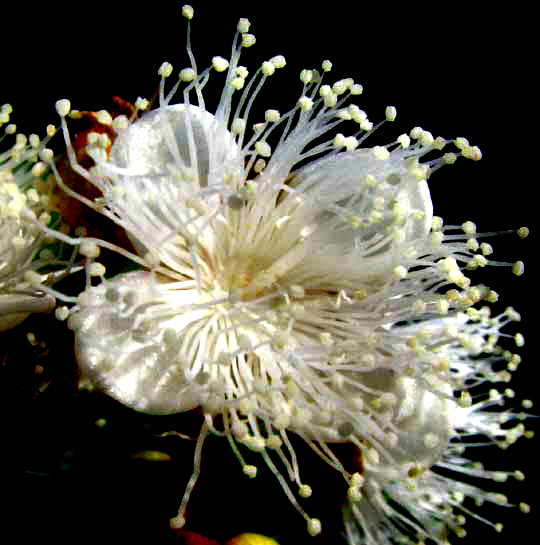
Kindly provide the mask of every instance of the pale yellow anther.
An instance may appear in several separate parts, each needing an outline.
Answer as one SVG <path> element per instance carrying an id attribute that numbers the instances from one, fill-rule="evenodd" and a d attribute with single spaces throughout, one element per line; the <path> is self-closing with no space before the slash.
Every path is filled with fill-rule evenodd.
<path id="1" fill-rule="evenodd" d="M 242 66 L 237 66 L 236 70 L 236 74 L 240 77 L 244 79 L 248 77 L 249 73 L 246 67 Z"/>
<path id="2" fill-rule="evenodd" d="M 504 312 L 505 315 L 509 317 L 510 320 L 518 322 L 521 321 L 521 317 L 519 313 L 515 311 L 515 309 L 511 307 L 507 307 Z"/>
<path id="3" fill-rule="evenodd" d="M 251 450 L 257 452 L 263 452 L 266 446 L 266 440 L 261 436 L 249 436 L 243 439 L 243 443 Z"/>
<path id="4" fill-rule="evenodd" d="M 313 518 L 308 520 L 307 529 L 310 536 L 315 536 L 320 534 L 322 529 L 321 523 L 319 519 Z"/>
<path id="5" fill-rule="evenodd" d="M 455 145 L 458 149 L 463 150 L 468 147 L 469 147 L 469 142 L 466 138 L 462 137 L 459 137 L 455 139 L 454 142 Z"/>
<path id="6" fill-rule="evenodd" d="M 467 221 L 462 224 L 462 229 L 467 235 L 472 236 L 476 234 L 476 225 L 471 221 Z"/>
<path id="7" fill-rule="evenodd" d="M 263 159 L 258 159 L 255 163 L 253 168 L 256 173 L 259 174 L 263 171 L 266 166 L 266 161 Z"/>
<path id="8" fill-rule="evenodd" d="M 348 106 L 347 110 L 349 113 L 351 117 L 351 119 L 358 123 L 367 119 L 367 115 L 365 111 L 362 110 L 356 105 L 353 104 Z"/>
<path id="9" fill-rule="evenodd" d="M 339 148 L 344 146 L 345 144 L 345 137 L 343 134 L 339 133 L 334 137 L 333 143 L 336 148 Z"/>
<path id="10" fill-rule="evenodd" d="M 344 93 L 351 88 L 354 83 L 354 81 L 350 78 L 346 78 L 348 79 L 343 79 L 335 82 L 332 87 L 332 91 L 337 95 L 340 95 Z"/>
<path id="11" fill-rule="evenodd" d="M 512 266 L 512 271 L 515 275 L 520 276 L 524 273 L 524 263 L 521 261 L 516 261 Z"/>
<path id="12" fill-rule="evenodd" d="M 286 61 L 285 57 L 281 55 L 277 55 L 270 59 L 270 61 L 276 69 L 277 68 L 282 68 L 286 65 Z"/>
<path id="13" fill-rule="evenodd" d="M 347 496 L 350 501 L 354 502 L 358 502 L 362 500 L 363 496 L 361 490 L 358 488 L 352 486 L 348 488 L 347 492 Z"/>
<path id="14" fill-rule="evenodd" d="M 471 147 L 466 147 L 466 148 L 462 150 L 462 155 L 467 158 L 476 161 L 481 159 L 482 155 L 480 150 L 477 146 L 473 146 Z"/>
<path id="15" fill-rule="evenodd" d="M 306 96 L 302 96 L 298 101 L 298 103 L 297 103 L 299 107 L 302 112 L 306 112 L 311 110 L 313 106 L 313 100 Z"/>
<path id="16" fill-rule="evenodd" d="M 365 131 L 370 131 L 373 127 L 373 123 L 366 119 L 367 120 L 361 120 L 359 123 L 360 128 Z"/>
<path id="17" fill-rule="evenodd" d="M 371 152 L 374 157 L 379 160 L 385 160 L 389 158 L 390 156 L 390 152 L 384 147 L 380 146 L 376 146 L 372 148 Z"/>
<path id="18" fill-rule="evenodd" d="M 480 243 L 480 248 L 484 256 L 490 255 L 493 253 L 493 249 L 491 245 L 487 243 L 482 243 L 481 245 Z"/>
<path id="19" fill-rule="evenodd" d="M 319 90 L 319 93 L 321 97 L 325 97 L 331 94 L 332 94 L 332 90 L 330 86 L 328 85 L 322 85 Z"/>
<path id="20" fill-rule="evenodd" d="M 529 229 L 526 227 L 522 227 L 517 230 L 517 232 L 518 236 L 522 239 L 526 238 L 529 234 Z"/>
<path id="21" fill-rule="evenodd" d="M 140 97 L 138 97 L 135 102 L 134 105 L 136 109 L 137 110 L 144 111 L 148 109 L 150 105 L 150 103 L 147 99 Z"/>
<path id="22" fill-rule="evenodd" d="M 257 471 L 257 466 L 247 464 L 243 466 L 243 473 L 249 477 L 252 478 L 256 477 Z"/>
<path id="23" fill-rule="evenodd" d="M 88 273 L 92 276 L 96 276 L 103 277 L 105 274 L 106 270 L 104 266 L 100 263 L 96 262 L 92 263 L 88 266 Z"/>
<path id="24" fill-rule="evenodd" d="M 347 151 L 351 151 L 357 148 L 359 144 L 357 139 L 353 136 L 350 136 L 345 138 L 345 140 L 344 145 Z"/>
<path id="25" fill-rule="evenodd" d="M 29 143 L 32 148 L 38 148 L 40 144 L 40 139 L 38 135 L 34 134 L 30 134 L 29 137 Z"/>
<path id="26" fill-rule="evenodd" d="M 274 74 L 276 68 L 275 64 L 270 61 L 264 61 L 261 66 L 261 70 L 264 76 L 270 76 Z"/>
<path id="27" fill-rule="evenodd" d="M 70 112 L 71 108 L 70 101 L 66 99 L 62 99 L 57 101 L 55 105 L 57 113 L 62 117 L 65 117 Z"/>
<path id="28" fill-rule="evenodd" d="M 392 106 L 388 106 L 385 113 L 387 122 L 388 121 L 394 121 L 396 118 L 397 114 L 397 110 L 396 108 Z"/>
<path id="29" fill-rule="evenodd" d="M 312 494 L 312 490 L 310 486 L 306 484 L 302 484 L 299 488 L 298 494 L 299 492 L 300 497 L 305 498 L 309 498 Z"/>
<path id="30" fill-rule="evenodd" d="M 279 111 L 272 109 L 270 109 L 265 112 L 265 120 L 268 122 L 275 123 L 279 121 L 280 119 L 280 115 Z"/>
<path id="31" fill-rule="evenodd" d="M 192 19 L 194 14 L 194 10 L 192 6 L 190 5 L 184 5 L 182 8 L 182 16 L 183 16 L 188 19 Z"/>
<path id="32" fill-rule="evenodd" d="M 442 158 L 442 161 L 446 164 L 451 164 L 455 163 L 457 159 L 457 155 L 454 153 L 445 153 Z"/>
<path id="33" fill-rule="evenodd" d="M 364 485 L 365 479 L 359 472 L 356 472 L 352 474 L 351 479 L 351 486 L 360 488 Z"/>
<path id="34" fill-rule="evenodd" d="M 225 59 L 224 58 L 219 56 L 215 56 L 212 60 L 212 65 L 214 69 L 218 72 L 222 72 L 226 70 L 229 66 L 229 62 Z"/>
<path id="35" fill-rule="evenodd" d="M 419 139 L 423 132 L 424 132 L 422 128 L 420 127 L 414 127 L 410 132 L 409 134 L 411 138 L 415 140 Z"/>
<path id="36" fill-rule="evenodd" d="M 70 311 L 68 307 L 64 306 L 60 306 L 55 309 L 55 316 L 58 321 L 64 321 L 69 317 L 70 313 Z"/>
<path id="37" fill-rule="evenodd" d="M 20 133 L 16 135 L 16 140 L 15 144 L 12 149 L 19 150 L 23 151 L 22 150 L 26 147 L 27 143 L 28 140 L 26 135 Z"/>
<path id="38" fill-rule="evenodd" d="M 404 149 L 408 148 L 411 140 L 409 136 L 405 134 L 401 134 L 397 139 L 397 141 L 401 146 Z"/>
<path id="39" fill-rule="evenodd" d="M 238 32 L 242 33 L 246 33 L 249 32 L 250 25 L 250 21 L 246 18 L 240 18 L 237 27 Z"/>
<path id="40" fill-rule="evenodd" d="M 172 64 L 171 64 L 167 62 L 163 62 L 158 71 L 158 73 L 162 78 L 166 78 L 170 76 L 172 74 L 173 68 Z"/>
<path id="41" fill-rule="evenodd" d="M 246 34 L 242 34 L 242 47 L 247 48 L 253 46 L 256 42 L 256 37 L 252 34 L 244 33 Z"/>
<path id="42" fill-rule="evenodd" d="M 447 142 L 444 138 L 440 137 L 437 137 L 433 143 L 433 145 L 434 149 L 441 150 L 444 148 L 447 143 Z"/>
<path id="43" fill-rule="evenodd" d="M 41 162 L 38 162 L 33 166 L 31 171 L 33 176 L 37 177 L 41 177 L 47 171 L 48 167 L 44 162 L 40 161 Z"/>
<path id="44" fill-rule="evenodd" d="M 261 141 L 259 141 L 255 143 L 255 149 L 258 155 L 260 155 L 263 157 L 270 157 L 271 155 L 271 148 L 269 144 L 265 142 Z"/>
<path id="45" fill-rule="evenodd" d="M 231 82 L 232 87 L 236 90 L 239 90 L 243 88 L 245 83 L 245 79 L 244 78 L 236 77 L 237 78 L 233 78 L 233 80 Z"/>
<path id="46" fill-rule="evenodd" d="M 193 81 L 196 77 L 195 71 L 191 68 L 185 68 L 181 70 L 179 74 L 179 78 L 184 82 L 189 82 Z"/>
<path id="47" fill-rule="evenodd" d="M 306 84 L 310 83 L 313 79 L 314 75 L 313 70 L 303 69 L 300 73 L 300 80 L 305 84 Z"/>
<path id="48" fill-rule="evenodd" d="M 449 256 L 445 258 L 438 262 L 438 266 L 443 270 L 446 272 L 455 271 L 459 271 L 459 267 L 454 257 Z"/>
<path id="49" fill-rule="evenodd" d="M 96 243 L 92 241 L 85 240 L 81 242 L 79 249 L 79 253 L 84 256 L 88 258 L 95 258 L 99 256 L 100 252 L 100 248 Z"/>
<path id="50" fill-rule="evenodd" d="M 432 145 L 434 141 L 434 137 L 433 136 L 430 132 L 426 131 L 422 131 L 418 138 L 418 141 L 424 146 L 430 146 Z"/>
<path id="51" fill-rule="evenodd" d="M 332 108 L 336 106 L 337 102 L 337 96 L 332 92 L 330 92 L 330 93 L 324 96 L 323 99 L 324 106 L 327 108 Z"/>

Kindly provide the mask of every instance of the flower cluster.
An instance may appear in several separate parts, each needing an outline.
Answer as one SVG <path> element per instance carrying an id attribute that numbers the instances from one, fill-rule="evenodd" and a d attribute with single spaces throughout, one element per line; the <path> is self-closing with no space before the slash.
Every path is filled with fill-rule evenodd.
<path id="1" fill-rule="evenodd" d="M 51 152 L 44 146 L 56 130 L 51 125 L 47 129 L 47 136 L 43 141 L 34 133 L 28 138 L 22 134 L 16 134 L 16 125 L 8 124 L 5 129 L 5 136 L 1 139 L 15 135 L 15 143 L 6 151 L 0 152 L 0 332 L 9 329 L 24 320 L 32 312 L 50 312 L 55 306 L 55 298 L 39 289 L 40 285 L 49 280 L 48 276 L 37 272 L 43 266 L 50 263 L 53 257 L 45 250 L 38 256 L 46 241 L 44 235 L 35 222 L 47 225 L 51 219 L 49 212 L 49 191 L 41 179 L 47 169 L 45 164 L 41 159 L 52 159 Z M 0 113 L 0 126 L 9 122 L 12 109 L 9 104 L 3 104 Z"/>
<path id="2" fill-rule="evenodd" d="M 324 61 L 320 70 L 301 71 L 302 92 L 289 111 L 267 110 L 262 121 L 249 129 L 248 120 L 257 92 L 286 62 L 282 55 L 268 59 L 252 75 L 239 63 L 241 50 L 256 43 L 248 19 L 240 19 L 229 60 L 215 56 L 210 67 L 199 73 L 191 49 L 189 21 L 187 50 L 192 65 L 181 70 L 172 90 L 165 92 L 173 66 L 162 63 L 158 107 L 150 110 L 148 100 L 138 99 L 132 117 L 97 111 L 96 119 L 110 130 L 88 133 L 85 151 L 94 163 L 89 169 L 79 163 L 66 118 L 78 116 L 66 99 L 56 103 L 72 170 L 99 189 L 101 196 L 93 201 L 67 187 L 51 156 L 44 157 L 59 187 L 124 228 L 136 253 L 103 240 L 63 235 L 34 219 L 29 227 L 77 247 L 85 262 L 86 285 L 71 308 L 61 306 L 56 313 L 74 331 L 78 361 L 92 382 L 125 405 L 147 413 L 168 414 L 199 408 L 205 416 L 195 450 L 194 469 L 172 528 L 185 525 L 185 509 L 198 476 L 204 439 L 211 433 L 227 438 L 247 476 L 254 477 L 258 468 L 243 461 L 242 447 L 258 452 L 305 521 L 310 535 L 321 533 L 322 521 L 305 513 L 300 501 L 316 491 L 303 481 L 289 434 L 301 436 L 344 482 L 344 520 L 349 544 L 418 543 L 430 538 L 441 545 L 449 529 L 462 535 L 464 497 L 507 505 L 506 498 L 437 473 L 438 469 L 501 481 L 511 473 L 486 471 L 463 456 L 468 436 L 481 435 L 504 448 L 526 433 L 522 422 L 512 427 L 505 424 L 526 414 L 490 410 L 514 394 L 493 389 L 476 399 L 468 391 L 485 383 L 507 382 L 520 357 L 499 347 L 502 327 L 520 317 L 512 308 L 495 317 L 484 304 L 497 301 L 497 294 L 483 285 L 473 285 L 467 272 L 490 264 L 491 245 L 482 242 L 473 222 L 449 226 L 434 214 L 427 180 L 437 169 L 462 157 L 478 161 L 482 154 L 464 138 L 444 140 L 417 126 L 386 146 L 362 147 L 364 140 L 377 128 L 351 99 L 362 93 L 362 87 L 349 78 L 326 84 L 332 63 Z M 140 268 L 111 278 L 99 258 L 101 248 L 113 249 Z M 216 112 L 206 110 L 202 89 L 220 72 L 226 80 Z M 353 444 L 358 454 L 356 472 L 347 470 L 330 448 L 337 442 Z M 386 108 L 386 123 L 395 120 L 396 108 Z M 517 275 L 523 273 L 523 263 L 508 264 Z M 182 13 L 190 21 L 194 9 L 185 5 Z M 342 124 L 354 134 L 345 135 L 334 130 Z M 513 341 L 520 347 L 524 339 L 517 333 Z M 172 102 L 181 91 L 183 102 Z M 424 160 L 431 151 L 439 157 Z M 525 238 L 526 227 L 516 232 Z M 441 151 L 453 144 L 455 151 Z"/>

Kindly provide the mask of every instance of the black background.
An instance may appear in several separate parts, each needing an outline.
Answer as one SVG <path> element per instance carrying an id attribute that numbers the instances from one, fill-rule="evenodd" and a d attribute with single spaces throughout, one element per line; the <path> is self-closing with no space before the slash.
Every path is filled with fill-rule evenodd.
<path id="1" fill-rule="evenodd" d="M 462 160 L 437 172 L 429 182 L 436 213 L 454 225 L 473 219 L 481 232 L 529 225 L 532 234 L 522 242 L 515 234 L 490 239 L 495 249 L 494 259 L 525 262 L 525 275 L 517 279 L 508 268 L 488 268 L 476 276 L 500 293 L 499 311 L 512 304 L 523 314 L 519 329 L 526 337 L 522 364 L 510 386 L 516 391 L 516 400 L 537 398 L 535 338 L 537 219 L 535 145 L 530 127 L 536 121 L 532 82 L 532 35 L 527 28 L 529 14 L 515 10 L 479 9 L 454 4 L 395 9 L 384 3 L 366 10 L 362 3 L 329 3 L 322 10 L 313 3 L 266 3 L 263 9 L 252 4 L 199 2 L 192 24 L 192 47 L 200 68 L 208 66 L 213 55 L 228 57 L 238 17 L 249 17 L 258 44 L 243 53 L 242 63 L 253 73 L 263 60 L 282 53 L 289 64 L 269 79 L 257 100 L 252 121 L 260 121 L 266 108 L 287 112 L 301 94 L 300 69 L 317 68 L 326 57 L 334 63 L 329 81 L 351 76 L 364 86 L 364 94 L 355 100 L 374 122 L 383 118 L 386 105 L 396 105 L 399 117 L 369 138 L 365 145 L 386 144 L 416 125 L 447 138 L 464 135 L 484 153 L 480 163 Z M 161 431 L 174 430 L 196 434 L 198 417 L 150 417 L 134 413 L 100 394 L 76 393 L 70 336 L 61 325 L 34 316 L 24 327 L 1 336 L 2 347 L 20 347 L 2 379 L 2 441 L 4 497 L 8 505 L 0 532 L 15 527 L 17 539 L 6 538 L 8 543 L 27 542 L 32 537 L 78 542 L 90 537 L 117 542 L 173 543 L 174 537 L 167 527 L 190 476 L 193 444 L 175 437 L 155 438 Z M 158 66 L 166 59 L 176 70 L 189 65 L 185 51 L 185 21 L 180 15 L 181 2 L 158 2 L 136 7 L 131 3 L 93 2 L 91 7 L 11 7 L 4 11 L 1 100 L 14 106 L 13 120 L 22 132 L 43 134 L 47 123 L 57 124 L 54 101 L 69 97 L 74 109 L 99 110 L 111 94 L 134 102 L 138 95 L 150 97 L 158 86 Z M 253 481 L 244 476 L 225 440 L 210 437 L 203 451 L 202 472 L 190 504 L 188 528 L 223 541 L 245 530 L 277 536 L 280 545 L 296 543 L 340 543 L 339 500 L 343 491 L 332 483 L 337 476 L 300 443 L 297 448 L 303 475 L 314 491 L 313 499 L 302 503 L 310 514 L 323 521 L 323 534 L 314 540 L 305 533 L 303 520 L 289 504 L 273 475 L 260 475 Z M 534 538 L 536 510 L 540 507 L 536 494 L 538 439 L 521 440 L 506 452 L 492 447 L 471 452 L 490 469 L 523 470 L 526 481 L 486 486 L 507 494 L 510 501 L 530 503 L 532 514 L 484 505 L 478 513 L 506 526 L 502 535 L 470 519 L 464 543 L 505 543 L 519 532 Z M 28 328 L 49 342 L 45 369 L 52 379 L 49 387 L 37 396 L 30 355 L 21 348 Z M 157 463 L 132 458 L 135 453 L 151 449 L 167 452 L 173 460 Z M 207 96 L 218 98 L 224 75 L 211 74 Z M 94 426 L 100 417 L 108 419 L 105 429 Z M 530 420 L 526 427 L 536 429 L 538 421 Z"/>

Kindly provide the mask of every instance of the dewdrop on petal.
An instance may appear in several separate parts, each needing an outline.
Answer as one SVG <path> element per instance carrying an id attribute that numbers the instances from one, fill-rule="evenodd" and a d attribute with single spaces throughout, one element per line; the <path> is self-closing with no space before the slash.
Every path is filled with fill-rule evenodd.
<path id="1" fill-rule="evenodd" d="M 506 382 L 511 374 L 493 371 L 500 356 L 500 330 L 518 314 L 510 311 L 494 318 L 473 305 L 496 298 L 486 286 L 472 286 L 467 271 L 492 264 L 487 247 L 475 241 L 482 236 L 471 221 L 456 227 L 435 216 L 427 179 L 452 158 L 422 159 L 452 143 L 417 126 L 388 145 L 364 146 L 376 127 L 358 106 L 346 103 L 363 91 L 350 77 L 327 83 L 332 63 L 324 60 L 322 72 L 303 70 L 297 95 L 291 94 L 289 112 L 266 107 L 263 119 L 252 119 L 251 107 L 262 84 L 270 85 L 287 62 L 279 55 L 248 70 L 238 64 L 250 21 L 240 19 L 230 60 L 215 56 L 207 69 L 183 68 L 169 93 L 165 93 L 175 68 L 162 64 L 158 107 L 144 113 L 118 129 L 110 151 L 100 150 L 91 171 L 72 165 L 104 194 L 99 203 L 89 203 L 126 230 L 138 255 L 116 248 L 141 269 L 107 279 L 107 271 L 93 262 L 103 241 L 72 239 L 87 259 L 86 271 L 102 281 L 86 287 L 69 313 L 68 326 L 74 331 L 79 364 L 95 384 L 128 407 L 148 413 L 167 414 L 199 408 L 204 416 L 194 455 L 194 469 L 171 527 L 180 528 L 186 523 L 186 508 L 200 472 L 203 443 L 209 434 L 226 435 L 246 477 L 255 478 L 258 466 L 246 463 L 242 452 L 253 450 L 276 477 L 288 499 L 304 519 L 310 536 L 324 531 L 324 514 L 308 514 L 300 504 L 304 498 L 324 492 L 324 483 L 305 483 L 288 434 L 299 433 L 344 480 L 345 526 L 350 543 L 384 544 L 405 539 L 393 520 L 403 516 L 387 504 L 390 497 L 410 510 L 413 518 L 398 522 L 420 540 L 431 539 L 442 545 L 445 528 L 461 533 L 460 518 L 438 511 L 461 496 L 490 501 L 496 497 L 435 473 L 439 462 L 470 474 L 473 466 L 453 443 L 475 430 L 507 447 L 525 432 L 521 423 L 513 429 L 501 429 L 497 414 L 484 410 L 496 402 L 473 399 L 465 384 Z M 361 466 L 351 475 L 329 450 L 328 443 L 353 443 Z M 215 112 L 206 110 L 202 88 L 221 79 L 222 96 Z M 73 150 L 65 119 L 71 106 L 60 100 L 58 108 L 68 152 Z M 479 151 L 462 138 L 454 142 L 464 158 L 479 159 Z M 272 147 L 265 141 L 271 131 L 281 136 Z M 396 108 L 386 108 L 385 121 L 396 119 Z M 194 9 L 185 5 L 183 15 L 191 21 Z M 491 473 L 475 470 L 479 477 L 496 478 Z M 193 58 L 188 24 L 188 57 Z M 506 421 L 513 418 L 511 411 L 502 411 Z"/>

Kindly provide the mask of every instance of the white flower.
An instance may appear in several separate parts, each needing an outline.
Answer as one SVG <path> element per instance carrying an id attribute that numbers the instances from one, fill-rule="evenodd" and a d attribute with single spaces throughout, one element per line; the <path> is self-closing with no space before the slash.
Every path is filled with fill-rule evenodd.
<path id="1" fill-rule="evenodd" d="M 375 127 L 349 98 L 362 92 L 351 78 L 326 85 L 317 70 L 302 70 L 303 90 L 288 113 L 269 110 L 250 135 L 247 129 L 251 105 L 263 82 L 286 64 L 281 55 L 265 61 L 250 79 L 246 68 L 239 66 L 240 50 L 256 40 L 244 33 L 250 23 L 242 18 L 229 61 L 215 56 L 211 67 L 199 73 L 195 64 L 182 70 L 172 91 L 165 95 L 165 81 L 174 68 L 167 63 L 162 64 L 159 107 L 134 120 L 101 116 L 116 129 L 116 141 L 90 136 L 87 151 L 97 165 L 87 172 L 77 164 L 64 117 L 71 111 L 68 100 L 56 103 L 73 166 L 104 193 L 95 207 L 126 229 L 139 255 L 116 248 L 144 269 L 105 279 L 105 268 L 94 260 L 104 242 L 76 238 L 87 258 L 88 283 L 69 317 L 80 365 L 95 383 L 121 402 L 143 412 L 166 414 L 200 407 L 205 416 L 195 453 L 195 468 L 173 526 L 183 526 L 185 508 L 199 472 L 202 443 L 209 432 L 226 436 L 248 476 L 256 475 L 256 467 L 245 464 L 237 443 L 259 452 L 315 535 L 321 531 L 321 522 L 305 513 L 272 460 L 276 449 L 301 497 L 310 496 L 312 487 L 302 482 L 287 432 L 297 433 L 343 476 L 349 489 L 345 521 L 350 543 L 384 543 L 401 538 L 402 516 L 385 501 L 388 496 L 408 507 L 412 518 L 405 522 L 412 534 L 442 543 L 440 526 L 458 528 L 461 522 L 438 508 L 453 504 L 456 493 L 490 500 L 490 495 L 438 476 L 432 467 L 442 464 L 468 473 L 472 464 L 460 456 L 455 441 L 473 429 L 510 442 L 524 430 L 505 431 L 483 410 L 487 403 L 468 405 L 468 380 L 494 382 L 508 378 L 491 367 L 500 352 L 496 345 L 500 329 L 513 313 L 492 319 L 472 306 L 496 295 L 485 287 L 473 287 L 465 271 L 489 264 L 487 247 L 477 243 L 474 223 L 444 227 L 441 218 L 434 217 L 427 179 L 439 167 L 457 160 L 453 152 L 427 162 L 419 162 L 426 153 L 444 148 L 447 142 L 418 127 L 389 146 L 359 147 Z M 347 473 L 325 443 L 354 442 L 364 462 L 355 474 Z M 213 71 L 227 73 L 221 100 L 214 114 L 206 110 L 202 92 Z M 481 152 L 462 138 L 453 141 L 464 157 L 479 160 Z M 341 123 L 354 129 L 350 137 L 332 131 Z M 171 104 L 180 84 L 185 84 L 182 104 Z M 223 430 L 215 429 L 213 418 L 223 417 Z M 395 107 L 387 108 L 387 121 L 396 118 Z M 91 286 L 91 276 L 102 278 L 99 285 Z M 145 109 L 148 101 L 138 100 L 137 109 Z M 331 62 L 323 62 L 323 72 L 330 70 Z M 190 20 L 194 10 L 183 10 Z"/>
<path id="2" fill-rule="evenodd" d="M 431 393 L 414 396 L 417 404 L 412 418 L 403 418 L 394 410 L 392 430 L 384 440 L 387 444 L 373 454 L 368 446 L 363 449 L 363 473 L 360 487 L 353 482 L 349 490 L 349 502 L 344 511 L 344 521 L 350 545 L 377 545 L 398 542 L 410 543 L 410 536 L 422 542 L 427 538 L 444 544 L 449 529 L 463 538 L 466 509 L 462 504 L 466 498 L 471 498 L 479 505 L 485 502 L 506 506 L 511 505 L 503 494 L 484 491 L 478 487 L 459 480 L 460 475 L 503 482 L 511 476 L 519 480 L 524 479 L 523 472 L 488 471 L 480 464 L 462 456 L 467 446 L 479 446 L 478 437 L 485 436 L 485 445 L 495 444 L 504 449 L 527 433 L 522 422 L 512 427 L 505 425 L 513 419 L 524 420 L 528 415 L 523 412 L 489 410 L 495 406 L 504 406 L 506 398 L 514 398 L 514 392 L 508 388 L 502 394 L 493 388 L 473 404 L 467 390 L 488 382 L 508 382 L 510 375 L 507 370 L 494 371 L 502 359 L 508 361 L 508 369 L 515 369 L 520 360 L 516 354 L 504 353 L 497 346 L 500 328 L 510 321 L 519 321 L 519 316 L 512 308 L 492 319 L 486 308 L 477 314 L 471 307 L 467 314 L 458 314 L 453 318 L 436 319 L 401 328 L 402 332 L 424 345 L 420 349 L 423 358 L 429 358 L 433 369 L 437 369 L 437 382 L 446 374 L 446 384 L 430 382 L 442 394 L 462 391 L 461 399 L 447 399 Z M 500 532 L 503 525 L 481 519 Z M 526 399 L 522 404 L 525 409 L 531 408 L 532 403 Z M 525 513 L 530 507 L 522 502 L 519 507 Z M 387 441 L 391 433 L 395 433 L 393 440 Z M 436 468 L 442 468 L 446 473 L 438 473 Z M 482 354 L 484 359 L 475 359 Z"/>
<path id="3" fill-rule="evenodd" d="M 41 284 L 47 279 L 46 275 L 39 274 L 35 271 L 45 264 L 46 259 L 34 259 L 44 243 L 43 234 L 29 218 L 44 224 L 49 223 L 50 217 L 47 211 L 48 196 L 39 192 L 34 185 L 46 168 L 46 164 L 39 160 L 41 154 L 46 153 L 44 145 L 54 131 L 50 128 L 48 137 L 42 142 L 35 133 L 28 138 L 22 134 L 16 134 L 15 145 L 0 154 L 0 331 L 7 330 L 21 322 L 32 312 L 50 312 L 55 304 L 54 298 L 43 291 Z M 0 113 L 0 125 L 8 121 L 12 110 L 10 104 L 4 104 Z M 5 130 L 6 135 L 13 135 L 16 131 L 15 125 L 9 123 Z"/>

